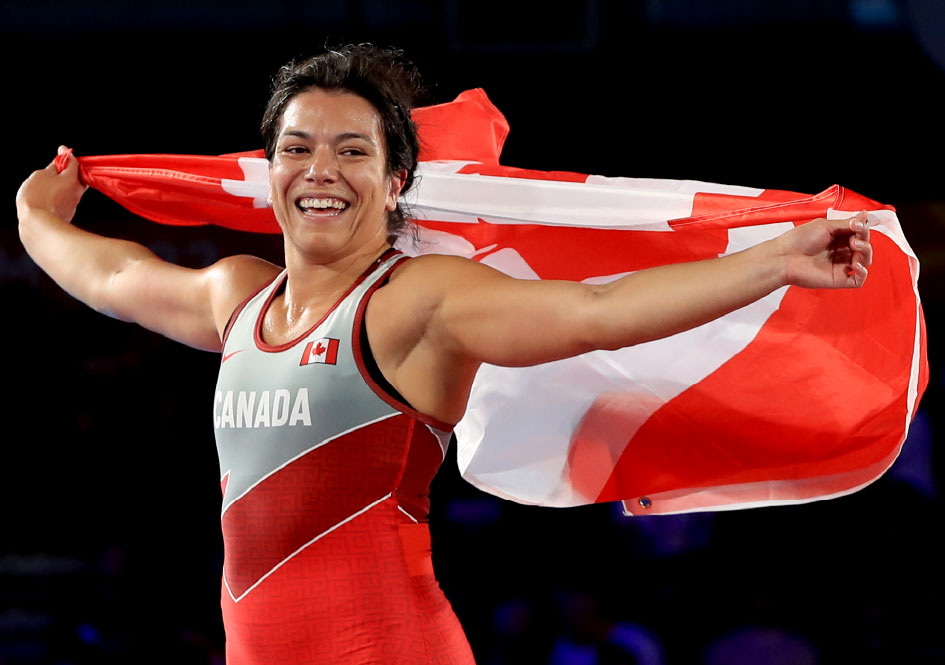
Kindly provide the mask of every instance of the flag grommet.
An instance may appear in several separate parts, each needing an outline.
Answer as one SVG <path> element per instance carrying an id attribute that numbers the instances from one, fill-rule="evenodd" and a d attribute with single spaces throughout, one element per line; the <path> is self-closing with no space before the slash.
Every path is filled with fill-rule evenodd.
<path id="1" fill-rule="evenodd" d="M 647 497 L 641 497 L 638 501 L 639 505 L 643 508 L 648 508 L 652 505 L 651 500 Z"/>

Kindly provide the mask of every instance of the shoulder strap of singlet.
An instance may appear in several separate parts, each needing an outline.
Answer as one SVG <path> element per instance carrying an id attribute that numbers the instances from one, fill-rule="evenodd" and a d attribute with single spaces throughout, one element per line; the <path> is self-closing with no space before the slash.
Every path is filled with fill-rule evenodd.
<path id="1" fill-rule="evenodd" d="M 395 270 L 406 263 L 410 257 L 398 253 L 396 260 L 387 262 L 383 272 L 364 294 L 358 306 L 352 331 L 355 359 L 363 377 L 378 396 L 390 405 L 407 415 L 442 432 L 451 432 L 454 426 L 417 411 L 387 380 L 383 375 L 370 348 L 366 328 L 365 313 L 370 300 L 376 291 L 387 283 Z"/>

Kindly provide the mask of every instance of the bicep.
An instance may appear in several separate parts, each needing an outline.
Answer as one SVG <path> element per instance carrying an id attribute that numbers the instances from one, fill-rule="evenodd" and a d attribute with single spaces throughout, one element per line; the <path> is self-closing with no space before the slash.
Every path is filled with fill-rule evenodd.
<path id="1" fill-rule="evenodd" d="M 444 291 L 437 322 L 446 340 L 456 342 L 460 353 L 497 365 L 531 365 L 580 354 L 597 349 L 616 349 L 673 335 L 711 321 L 759 299 L 784 284 L 777 259 L 778 247 L 770 242 L 722 258 L 662 266 L 639 271 L 603 285 L 588 285 L 575 282 L 515 280 L 477 265 L 477 270 L 465 270 L 467 285 L 454 283 Z"/>
<path id="2" fill-rule="evenodd" d="M 568 281 L 515 279 L 480 264 L 473 264 L 464 270 L 464 275 L 444 291 L 430 329 L 452 353 L 481 362 L 505 366 L 528 366 L 573 356 L 598 348 L 599 343 L 594 334 L 593 312 L 597 306 L 596 287 Z"/>

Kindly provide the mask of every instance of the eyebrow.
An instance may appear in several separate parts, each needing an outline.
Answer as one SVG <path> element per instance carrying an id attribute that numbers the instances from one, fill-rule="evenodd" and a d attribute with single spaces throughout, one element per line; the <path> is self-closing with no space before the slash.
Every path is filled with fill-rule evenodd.
<path id="1" fill-rule="evenodd" d="M 374 146 L 375 142 L 371 136 L 357 132 L 343 132 L 335 137 L 336 142 L 344 141 L 352 139 L 357 139 L 362 140 Z M 304 140 L 310 140 L 313 136 L 304 130 L 296 130 L 295 129 L 284 131 L 283 136 L 291 136 L 300 138 Z"/>

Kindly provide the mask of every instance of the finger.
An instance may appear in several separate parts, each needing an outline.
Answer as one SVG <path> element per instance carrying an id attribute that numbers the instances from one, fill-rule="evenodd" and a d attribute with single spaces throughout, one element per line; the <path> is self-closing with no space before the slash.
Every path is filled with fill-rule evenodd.
<path id="1" fill-rule="evenodd" d="M 850 251 L 850 268 L 847 274 L 852 274 L 854 265 L 858 263 L 864 267 L 869 267 L 872 262 L 872 248 L 870 244 L 861 240 L 855 235 L 851 235 L 847 241 Z"/>
<path id="2" fill-rule="evenodd" d="M 873 254 L 872 243 L 858 239 L 856 241 L 857 245 L 856 252 L 854 256 L 854 260 L 858 260 L 864 267 L 868 268 L 872 264 Z"/>
<path id="3" fill-rule="evenodd" d="M 72 153 L 72 149 L 68 148 L 64 145 L 60 145 L 57 152 L 57 155 L 53 162 L 58 173 L 62 173 L 71 166 L 75 167 L 76 161 L 73 157 Z"/>
<path id="4" fill-rule="evenodd" d="M 867 214 L 865 211 L 861 211 L 849 220 L 849 229 L 860 239 L 868 242 L 869 238 L 869 222 Z"/>
<path id="5" fill-rule="evenodd" d="M 862 228 L 857 228 L 857 233 L 861 240 L 869 242 L 870 226 L 868 215 L 866 211 L 862 211 L 856 216 L 862 223 Z"/>
<path id="6" fill-rule="evenodd" d="M 861 263 L 857 261 L 854 261 L 848 274 L 852 281 L 852 287 L 862 287 L 868 276 L 868 269 Z"/>
<path id="7" fill-rule="evenodd" d="M 873 253 L 870 238 L 869 220 L 866 211 L 861 211 L 850 220 L 851 227 L 854 231 L 854 235 L 849 239 L 849 246 L 853 253 L 852 261 L 857 261 L 863 266 L 867 268 L 872 264 Z"/>

